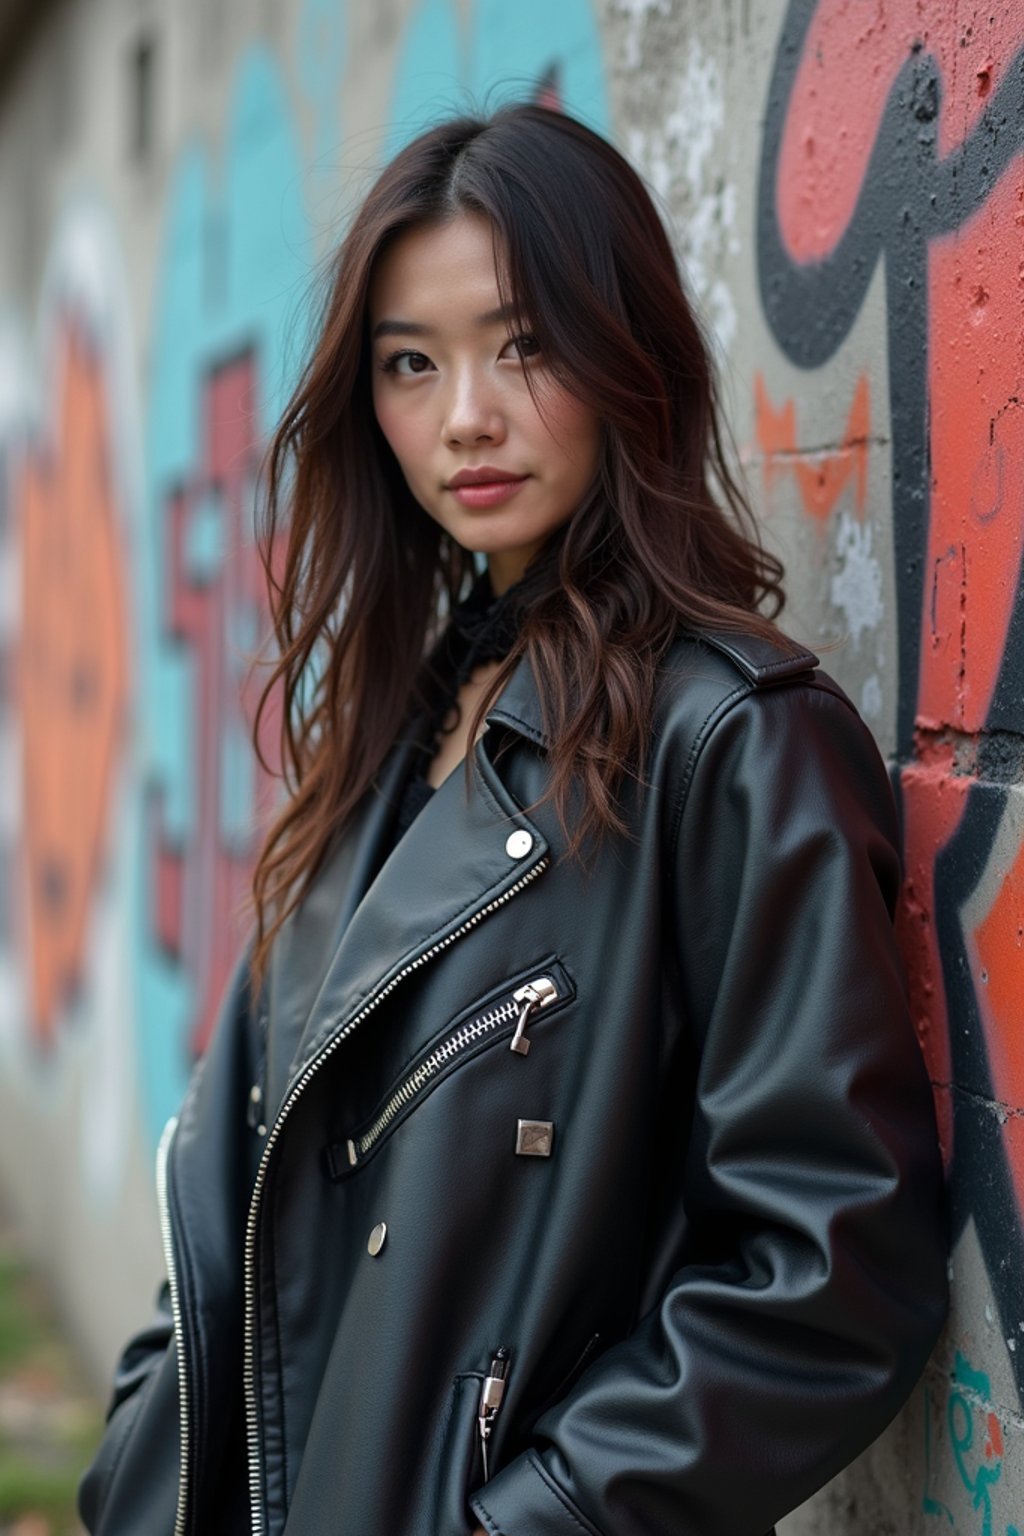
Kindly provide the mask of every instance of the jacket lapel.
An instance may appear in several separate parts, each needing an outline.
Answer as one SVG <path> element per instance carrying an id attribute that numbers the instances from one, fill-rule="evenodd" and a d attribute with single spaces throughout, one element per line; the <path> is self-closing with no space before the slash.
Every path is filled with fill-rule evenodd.
<path id="1" fill-rule="evenodd" d="M 473 747 L 473 793 L 467 800 L 464 765 L 460 763 L 431 797 L 394 849 L 380 862 L 416 743 L 423 741 L 430 722 L 422 715 L 384 763 L 376 791 L 371 793 L 302 908 L 276 970 L 275 993 L 280 1008 L 274 1030 L 297 1044 L 286 1074 L 291 1084 L 333 1036 L 361 1022 L 363 1015 L 412 968 L 426 962 L 478 921 L 485 921 L 489 904 L 513 897 L 517 884 L 548 859 L 550 845 L 536 823 L 527 817 L 500 778 L 486 750 L 486 733 Z M 487 717 L 487 723 L 505 726 L 542 745 L 546 743 L 531 666 L 524 655 Z M 325 973 L 315 960 L 327 952 L 332 957 Z M 518 830 L 529 835 L 510 845 L 510 834 Z"/>
<path id="2" fill-rule="evenodd" d="M 418 746 L 426 740 L 431 723 L 424 712 L 415 718 L 408 732 L 396 742 L 379 770 L 375 786 L 368 790 L 343 836 L 339 838 L 298 910 L 287 921 L 275 939 L 270 969 L 268 1011 L 272 1023 L 268 1049 L 268 1104 L 275 1105 L 288 1077 L 296 1048 L 332 960 L 362 898 L 369 889 L 381 864 L 406 777 Z"/>

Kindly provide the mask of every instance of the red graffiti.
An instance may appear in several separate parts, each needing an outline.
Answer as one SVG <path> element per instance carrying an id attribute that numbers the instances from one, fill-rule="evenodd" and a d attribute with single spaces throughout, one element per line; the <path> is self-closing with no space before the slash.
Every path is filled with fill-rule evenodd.
<path id="1" fill-rule="evenodd" d="M 803 45 L 783 132 L 775 193 L 781 232 L 789 252 L 797 263 L 819 260 L 834 249 L 853 220 L 894 80 L 910 54 L 925 52 L 936 58 L 944 86 L 938 114 L 938 153 L 944 157 L 962 142 L 976 124 L 987 98 L 1013 62 L 1024 35 L 1019 8 L 1013 4 L 951 6 L 947 0 L 887 0 L 869 5 L 840 0 L 824 0 L 816 6 Z"/>
<path id="2" fill-rule="evenodd" d="M 164 615 L 170 638 L 187 645 L 193 663 L 194 734 L 191 744 L 195 809 L 186 842 L 176 841 L 167 831 L 161 799 L 154 808 L 155 883 L 154 906 L 157 935 L 162 945 L 196 979 L 197 995 L 190 1046 L 196 1055 L 205 1048 L 230 971 L 245 932 L 244 908 L 253 866 L 258 831 L 272 803 L 273 779 L 251 766 L 250 728 L 260 680 L 248 670 L 251 656 L 266 627 L 264 579 L 250 528 L 258 451 L 252 423 L 257 389 L 251 357 L 247 356 L 212 373 L 202 400 L 203 458 L 193 479 L 170 490 L 167 498 Z M 272 764 L 280 719 L 269 709 L 264 716 L 261 744 L 266 760 Z M 246 769 L 257 774 L 252 790 L 244 781 Z"/>
<path id="3" fill-rule="evenodd" d="M 1024 846 L 1000 883 L 995 901 L 974 933 L 975 971 L 978 980 L 977 993 L 986 1028 L 989 1055 L 996 1091 L 1006 1113 L 1004 1132 L 1013 1169 L 1024 1169 L 1024 1121 L 1019 1112 L 1024 1103 L 1024 1034 L 1020 1028 L 1024 1001 Z"/>

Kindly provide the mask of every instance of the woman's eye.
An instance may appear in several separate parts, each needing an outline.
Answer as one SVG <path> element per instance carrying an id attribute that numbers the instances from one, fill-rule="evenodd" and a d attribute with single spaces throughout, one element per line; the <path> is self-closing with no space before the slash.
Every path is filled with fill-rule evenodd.
<path id="1" fill-rule="evenodd" d="M 540 345 L 536 338 L 529 334 L 522 334 L 511 339 L 508 345 L 514 349 L 520 360 L 525 360 L 536 355 L 540 352 Z"/>
<path id="2" fill-rule="evenodd" d="M 393 353 L 384 359 L 381 365 L 385 372 L 395 373 L 404 376 L 416 375 L 427 371 L 432 365 L 429 358 L 423 353 L 407 349 L 403 349 Z"/>

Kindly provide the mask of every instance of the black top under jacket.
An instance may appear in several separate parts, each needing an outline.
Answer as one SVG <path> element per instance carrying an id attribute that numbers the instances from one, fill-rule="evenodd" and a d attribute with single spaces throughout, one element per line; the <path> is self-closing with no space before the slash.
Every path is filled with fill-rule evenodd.
<path id="1" fill-rule="evenodd" d="M 439 647 L 434 671 L 439 687 L 433 710 L 433 729 L 428 740 L 418 745 L 402 791 L 391 839 L 391 847 L 403 836 L 436 790 L 425 778 L 429 763 L 435 754 L 437 734 L 446 726 L 453 728 L 458 719 L 457 693 L 476 666 L 489 661 L 503 659 L 508 653 L 518 632 L 520 613 L 517 600 L 524 586 L 522 579 L 503 594 L 495 595 L 487 570 L 477 577 L 467 596 L 453 609 L 443 642 Z M 454 708 L 456 721 L 447 720 Z"/>

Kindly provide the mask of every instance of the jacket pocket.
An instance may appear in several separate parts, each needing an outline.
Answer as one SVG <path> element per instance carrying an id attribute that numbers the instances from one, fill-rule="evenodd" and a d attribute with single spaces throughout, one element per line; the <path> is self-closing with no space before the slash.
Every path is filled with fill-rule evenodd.
<path id="1" fill-rule="evenodd" d="M 380 1101 L 370 1116 L 341 1140 L 330 1144 L 325 1152 L 329 1173 L 334 1180 L 349 1176 L 370 1159 L 388 1137 L 441 1082 L 479 1054 L 504 1040 L 517 1056 L 529 1054 L 537 1030 L 562 1009 L 576 994 L 572 980 L 559 959 L 549 955 L 510 979 L 455 1017 L 405 1069 Z"/>
<path id="2" fill-rule="evenodd" d="M 531 1415 L 531 1423 L 535 1424 L 546 1411 L 567 1396 L 592 1360 L 598 1355 L 603 1336 L 600 1332 L 595 1332 L 590 1337 L 569 1368 L 560 1379 L 558 1384 L 544 1399 L 541 1404 Z"/>
<path id="3" fill-rule="evenodd" d="M 558 1401 L 570 1391 L 597 1353 L 602 1337 L 601 1332 L 595 1332 L 591 1336 L 569 1370 L 550 1397 L 549 1402 Z"/>
<path id="4" fill-rule="evenodd" d="M 447 1403 L 441 1430 L 437 1468 L 433 1536 L 468 1536 L 475 1523 L 467 1501 L 483 1482 L 482 1454 L 478 1425 L 479 1403 L 484 1380 L 483 1372 L 465 1372 L 455 1377 Z"/>

